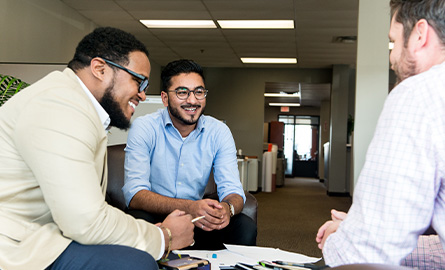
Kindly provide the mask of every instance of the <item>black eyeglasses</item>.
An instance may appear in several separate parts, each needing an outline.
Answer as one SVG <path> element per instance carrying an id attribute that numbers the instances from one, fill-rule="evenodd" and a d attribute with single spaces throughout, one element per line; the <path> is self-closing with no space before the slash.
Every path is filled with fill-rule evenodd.
<path id="1" fill-rule="evenodd" d="M 184 100 L 188 98 L 192 92 L 197 100 L 201 100 L 205 98 L 208 92 L 209 91 L 201 87 L 199 87 L 193 90 L 191 90 L 185 87 L 179 87 L 174 90 L 170 90 L 167 92 L 176 92 L 176 97 L 177 95 L 178 99 Z"/>
<path id="2" fill-rule="evenodd" d="M 139 82 L 139 87 L 138 91 L 139 93 L 143 92 L 145 93 L 149 86 L 149 79 L 146 77 L 133 71 L 126 68 L 105 58 L 99 57 L 100 58 L 104 60 L 107 63 L 111 65 L 121 69 L 127 72 L 131 75 L 141 80 L 140 84 Z"/>

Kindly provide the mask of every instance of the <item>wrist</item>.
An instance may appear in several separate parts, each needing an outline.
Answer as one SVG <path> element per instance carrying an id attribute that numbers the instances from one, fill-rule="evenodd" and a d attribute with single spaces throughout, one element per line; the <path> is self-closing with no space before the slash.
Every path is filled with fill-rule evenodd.
<path id="1" fill-rule="evenodd" d="M 193 217 L 195 214 L 195 213 L 199 207 L 199 199 L 198 201 L 190 200 L 186 200 L 184 212 L 185 210 L 186 214 L 191 214 Z"/>
<path id="2" fill-rule="evenodd" d="M 172 235 L 170 229 L 161 225 L 159 227 L 163 232 L 165 244 L 165 254 L 162 259 L 167 259 L 171 250 L 172 244 Z"/>
<path id="3" fill-rule="evenodd" d="M 227 204 L 228 205 L 229 213 L 230 217 L 233 217 L 235 214 L 235 210 L 233 204 L 229 203 L 231 202 L 225 201 L 221 201 Z"/>

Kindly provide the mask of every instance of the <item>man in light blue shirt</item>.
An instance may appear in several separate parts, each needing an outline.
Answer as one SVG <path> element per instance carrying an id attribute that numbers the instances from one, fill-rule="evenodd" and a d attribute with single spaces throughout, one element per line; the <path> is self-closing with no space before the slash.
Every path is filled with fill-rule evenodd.
<path id="1" fill-rule="evenodd" d="M 205 108 L 207 91 L 205 87 L 202 67 L 190 60 L 180 60 L 169 63 L 161 73 L 163 88 L 161 96 L 166 109 L 135 119 L 129 132 L 126 150 L 125 167 L 125 183 L 123 190 L 130 215 L 156 223 L 177 208 L 195 217 L 206 216 L 195 222 L 195 242 L 194 249 L 223 249 L 223 244 L 255 245 L 257 231 L 255 221 L 241 213 L 246 198 L 239 177 L 236 156 L 236 147 L 230 130 L 224 123 L 212 117 L 202 115 Z M 220 201 L 209 199 L 202 199 L 212 168 Z"/>

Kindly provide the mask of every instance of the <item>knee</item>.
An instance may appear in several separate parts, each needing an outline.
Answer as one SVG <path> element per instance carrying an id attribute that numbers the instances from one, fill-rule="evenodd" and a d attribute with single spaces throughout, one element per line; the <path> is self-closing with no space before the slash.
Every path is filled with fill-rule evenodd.
<path id="1" fill-rule="evenodd" d="M 257 229 L 257 225 L 256 222 L 249 217 L 243 214 L 240 214 L 235 217 L 237 218 L 232 221 L 235 223 L 235 226 L 244 231 L 251 231 L 256 233 Z"/>
<path id="2" fill-rule="evenodd" d="M 154 258 L 146 252 L 135 248 L 119 245 L 83 245 L 73 241 L 67 248 L 48 269 L 86 269 L 127 270 L 157 270 L 158 266 Z"/>
<path id="3" fill-rule="evenodd" d="M 255 246 L 256 245 L 257 233 L 257 226 L 255 222 L 249 218 L 252 221 L 247 223 L 244 229 L 244 234 L 245 232 L 246 236 L 245 240 L 247 245 Z"/>
<path id="4" fill-rule="evenodd" d="M 134 250 L 133 254 L 130 255 L 132 256 L 126 257 L 125 264 L 126 264 L 125 269 L 132 270 L 136 269 L 145 270 L 159 270 L 156 260 L 149 254 L 143 251 L 138 250 Z"/>
<path id="5" fill-rule="evenodd" d="M 243 245 L 252 245 L 252 246 L 256 245 L 257 231 L 257 225 L 252 219 L 245 215 L 241 214 L 240 213 L 235 221 L 236 225 L 234 229 L 237 231 L 236 236 L 237 234 Z"/>

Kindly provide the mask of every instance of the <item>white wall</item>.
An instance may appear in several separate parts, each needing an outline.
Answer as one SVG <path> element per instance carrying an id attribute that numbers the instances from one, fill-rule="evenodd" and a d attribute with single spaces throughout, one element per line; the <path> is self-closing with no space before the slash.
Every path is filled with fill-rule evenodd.
<path id="1" fill-rule="evenodd" d="M 364 164 L 366 152 L 373 136 L 379 115 L 383 107 L 384 101 L 388 93 L 388 75 L 389 63 L 388 34 L 390 22 L 390 18 L 389 5 L 387 0 L 360 0 L 359 5 L 358 40 L 357 64 L 355 113 L 354 144 L 353 150 L 354 162 L 354 184 L 357 182 L 359 174 Z"/>
<path id="2" fill-rule="evenodd" d="M 0 64 L 0 74 L 13 76 L 25 82 L 30 84 L 34 83 L 51 72 L 57 70 L 61 71 L 65 69 L 67 65 L 55 65 L 33 64 Z"/>
<path id="3" fill-rule="evenodd" d="M 0 63 L 37 63 L 66 64 L 72 57 L 79 41 L 97 26 L 79 14 L 60 1 L 48 0 L 0 0 Z"/>

